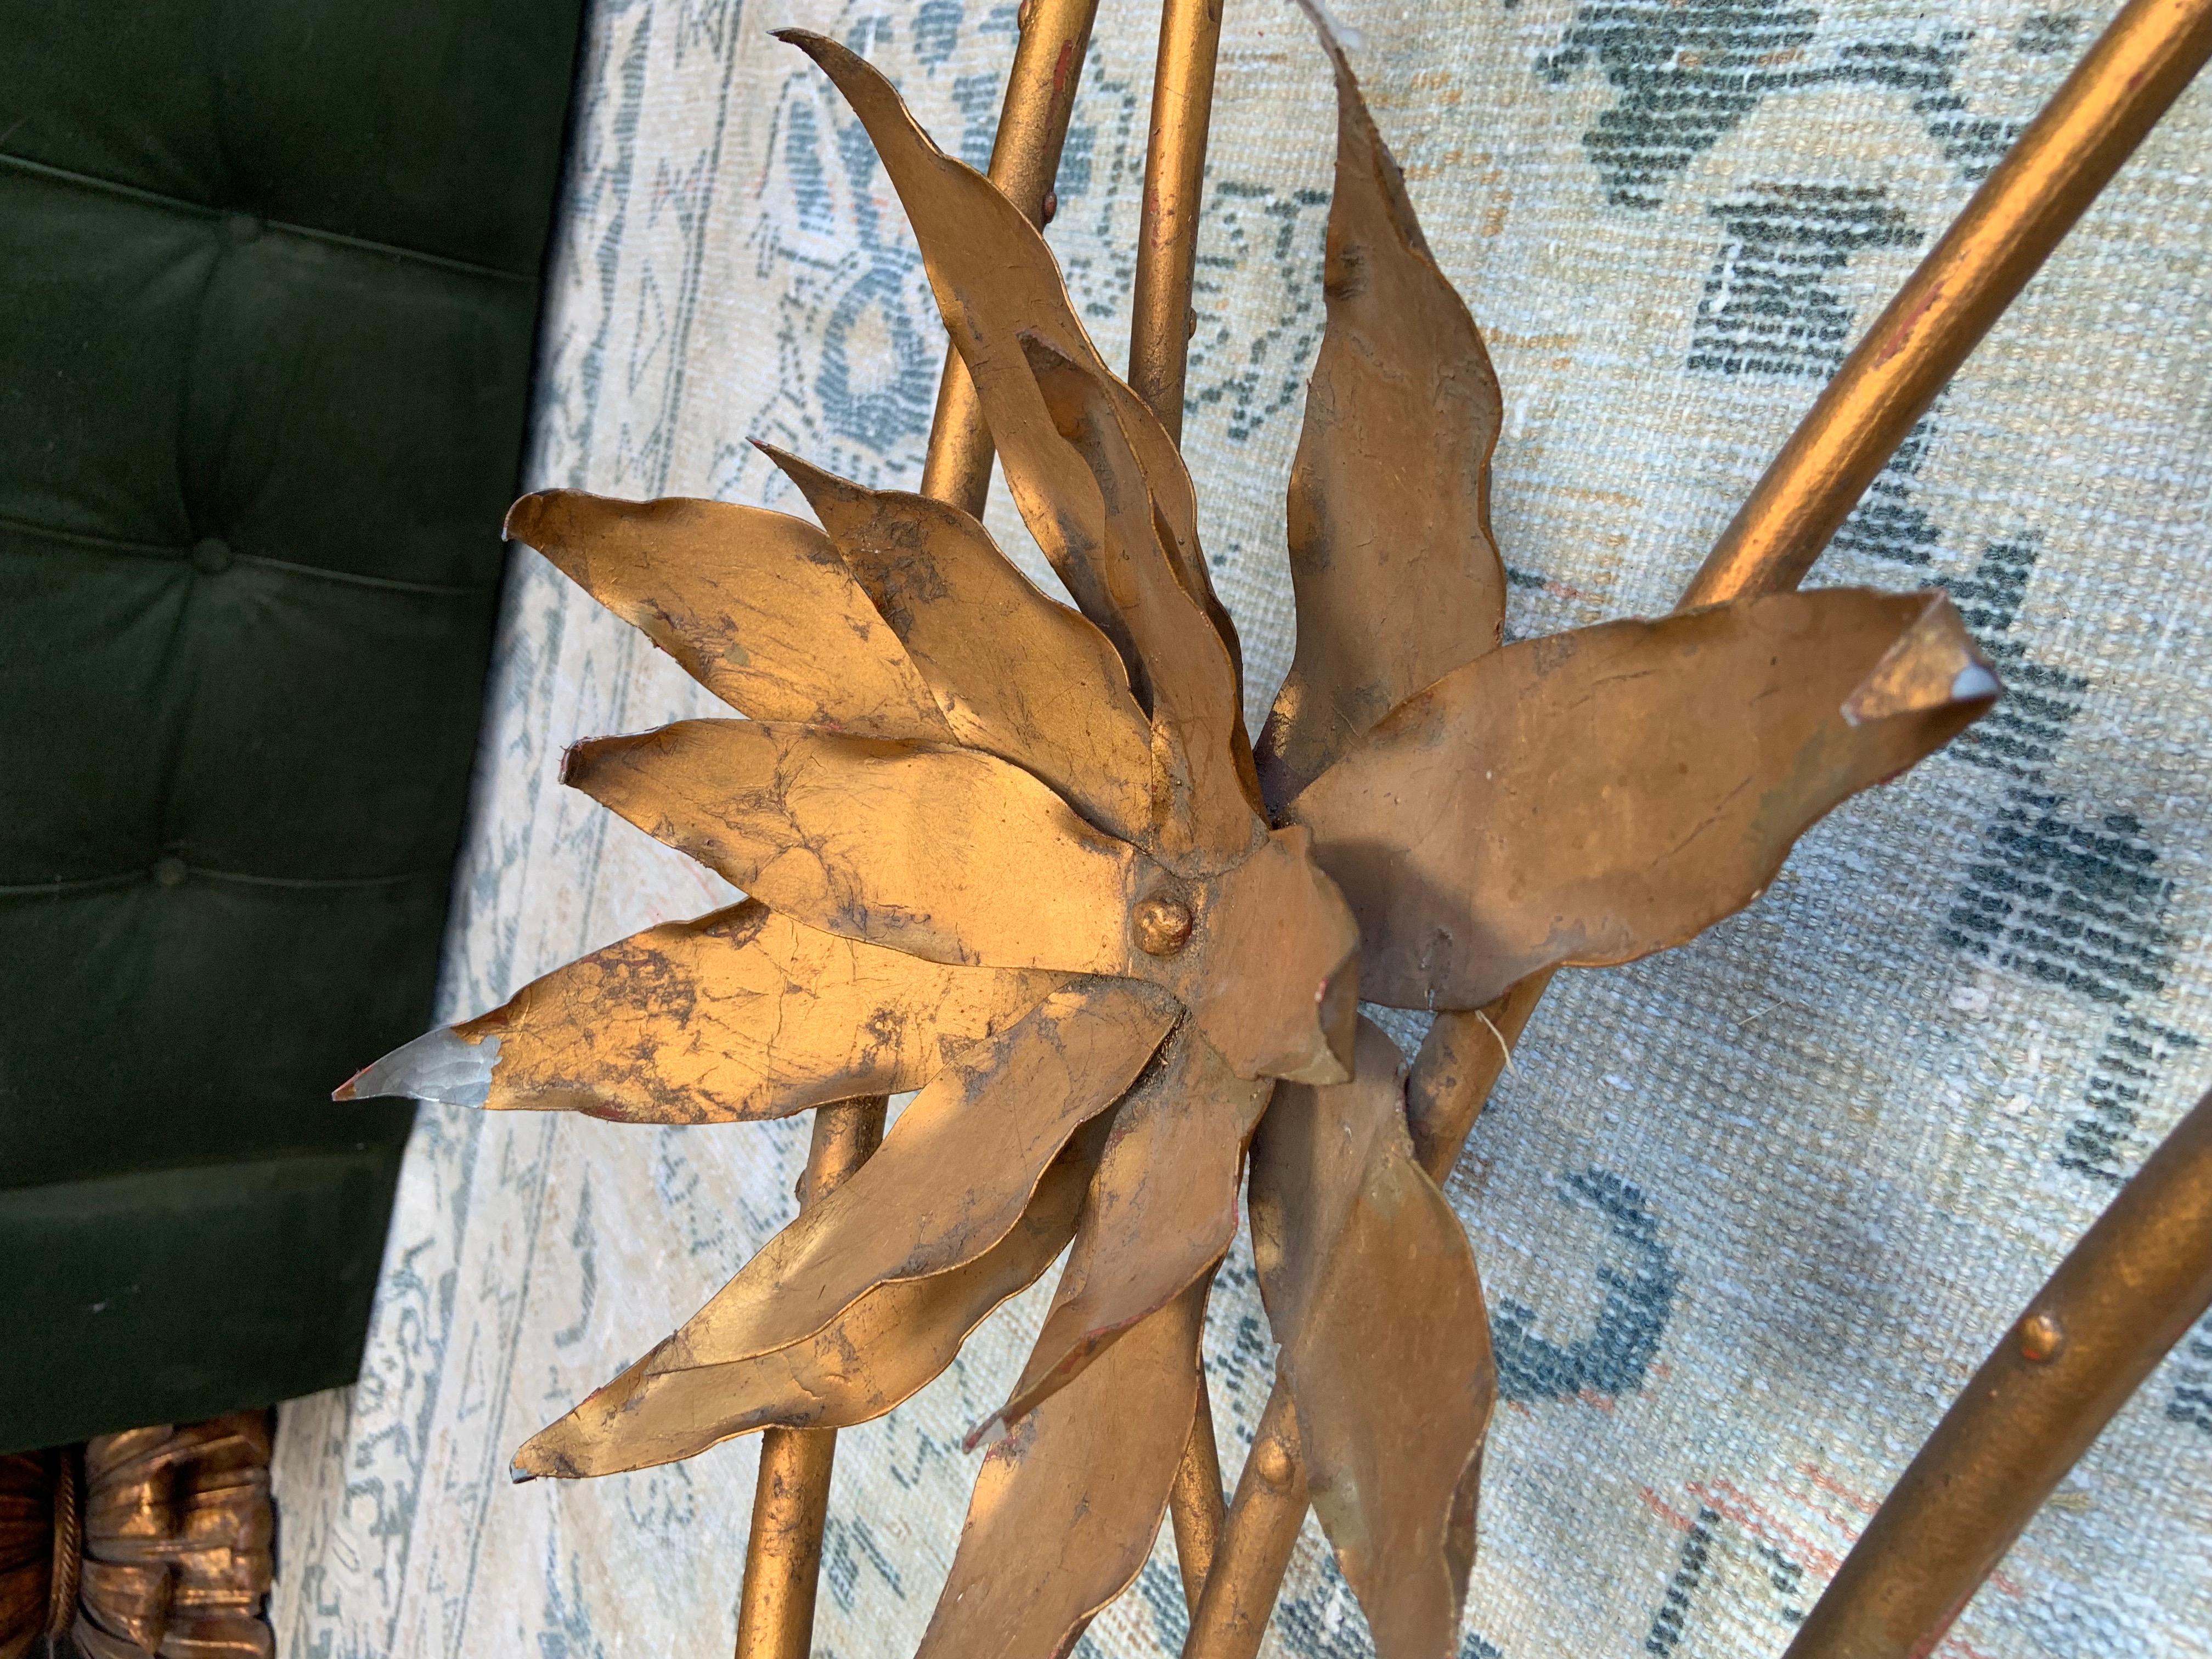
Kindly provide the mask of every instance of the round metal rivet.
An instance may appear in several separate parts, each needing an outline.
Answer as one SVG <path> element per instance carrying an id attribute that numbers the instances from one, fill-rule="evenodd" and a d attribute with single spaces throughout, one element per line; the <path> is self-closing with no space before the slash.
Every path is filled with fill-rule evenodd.
<path id="1" fill-rule="evenodd" d="M 210 536 L 202 539 L 194 545 L 191 556 L 193 567 L 204 574 L 215 575 L 229 570 L 235 558 L 228 544 L 221 538 Z"/>
<path id="2" fill-rule="evenodd" d="M 1058 207 L 1057 195 L 1055 191 L 1048 191 L 1043 200 L 1041 218 L 1042 224 L 1049 225 L 1056 216 Z"/>
<path id="3" fill-rule="evenodd" d="M 1181 951 L 1188 942 L 1194 926 L 1191 910 L 1179 902 L 1155 898 L 1142 901 L 1135 907 L 1133 920 L 1138 944 L 1146 953 L 1157 957 L 1170 956 Z"/>
<path id="4" fill-rule="evenodd" d="M 1260 1479 L 1269 1486 L 1279 1489 L 1286 1486 L 1291 1479 L 1292 1467 L 1287 1449 L 1279 1439 L 1271 1436 L 1256 1443 L 1250 1455 L 1255 1462 L 1255 1470 Z"/>
<path id="5" fill-rule="evenodd" d="M 2065 1332 L 2057 1319 L 2048 1312 L 2039 1311 L 2024 1317 L 2020 1325 L 2020 1349 L 2024 1358 L 2033 1363 L 2045 1363 L 2055 1358 L 2065 1342 Z"/>
<path id="6" fill-rule="evenodd" d="M 188 869 L 183 860 L 174 856 L 166 856 L 157 860 L 152 868 L 153 879 L 161 886 L 172 888 L 180 885 L 187 879 Z"/>

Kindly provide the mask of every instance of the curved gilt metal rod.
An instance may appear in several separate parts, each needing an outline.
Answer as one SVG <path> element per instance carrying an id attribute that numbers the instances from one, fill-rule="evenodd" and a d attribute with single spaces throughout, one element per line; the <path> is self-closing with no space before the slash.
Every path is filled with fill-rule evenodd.
<path id="1" fill-rule="evenodd" d="M 970 1442 L 992 1440 L 921 1659 L 1059 1655 L 1135 1577 L 1172 1510 L 1200 1656 L 1254 1651 L 1310 1498 L 1385 1659 L 1442 1659 L 1457 1647 L 1495 1374 L 1473 1249 L 1438 1186 L 1553 967 L 1617 964 L 1677 945 L 1759 899 L 1806 828 L 1852 794 L 1903 773 L 1990 708 L 2002 688 L 1941 592 L 1789 592 L 1788 535 L 1712 575 L 1726 603 L 1503 644 L 1506 586 L 1487 511 L 1502 398 L 1475 321 L 1431 256 L 1401 178 L 1341 52 L 1323 331 L 1288 494 L 1297 653 L 1256 746 L 1246 738 L 1237 630 L 1210 586 L 1192 483 L 1175 440 L 1218 3 L 1170 0 L 1150 153 L 1131 380 L 1115 377 L 1084 329 L 1038 227 L 1091 11 L 1072 0 L 1029 0 L 994 182 L 939 149 L 879 72 L 835 40 L 787 30 L 852 108 L 905 209 L 952 347 L 923 494 L 869 489 L 769 448 L 814 519 L 712 501 L 625 502 L 554 490 L 518 502 L 508 526 L 740 714 L 577 744 L 562 780 L 744 890 L 744 903 L 641 933 L 541 977 L 501 1007 L 404 1046 L 341 1090 L 670 1125 L 817 1114 L 801 1210 L 690 1320 L 515 1453 L 516 1477 L 573 1479 L 650 1467 L 766 1431 L 738 1641 L 744 1659 L 797 1659 L 808 1645 L 834 1431 L 888 1413 L 942 1373 L 996 1307 L 1065 1260 L 1030 1359 Z M 1916 317 L 1965 292 L 1984 326 L 2149 116 L 2023 140 L 2073 161 L 1992 177 L 2007 238 L 1969 234 Z M 1278 1384 L 1223 1533 L 1201 1356 L 1204 1304 L 1247 1188 L 1260 1285 L 1278 1346 Z M 1847 366 L 1823 408 L 1879 405 L 1853 444 L 1893 440 L 1970 345 L 1957 323 L 1893 328 Z M 1030 586 L 975 518 L 995 448 L 1013 502 L 1075 605 Z M 2100 50 L 2083 75 L 2120 77 L 2119 102 L 2170 96 L 2201 29 L 2161 56 Z M 1443 1012 L 1413 1066 L 1356 1007 L 1361 1000 Z M 1775 489 L 1842 516 L 1851 468 L 1801 467 Z M 2140 0 L 2118 27 L 2137 47 L 2174 24 L 2174 0 Z M 918 1094 L 873 1152 L 886 1095 Z"/>

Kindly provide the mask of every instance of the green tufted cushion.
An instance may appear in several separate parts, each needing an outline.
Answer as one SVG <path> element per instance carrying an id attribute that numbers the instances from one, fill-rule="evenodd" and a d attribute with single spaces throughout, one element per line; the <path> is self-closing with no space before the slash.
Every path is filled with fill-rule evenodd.
<path id="1" fill-rule="evenodd" d="M 0 1449 L 260 1404 L 353 1376 L 409 1113 L 386 1104 L 332 1106 L 331 1085 L 428 1023 L 452 857 L 465 805 L 502 552 L 496 530 L 517 472 L 544 243 L 556 184 L 580 0 L 0 0 Z"/>

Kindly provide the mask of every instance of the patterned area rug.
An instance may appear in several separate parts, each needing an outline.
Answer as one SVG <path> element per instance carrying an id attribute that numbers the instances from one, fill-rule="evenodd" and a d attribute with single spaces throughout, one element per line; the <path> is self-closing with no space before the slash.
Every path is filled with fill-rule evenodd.
<path id="1" fill-rule="evenodd" d="M 1956 748 L 1816 829 L 1765 901 L 1689 948 L 1622 971 L 1564 975 L 1450 1183 L 1484 1264 L 1502 1376 L 1463 1656 L 1775 1655 L 1911 1451 L 2033 1288 L 2212 1073 L 2212 793 L 2203 747 L 2212 720 L 2211 86 L 2190 92 L 1879 479 L 1813 580 L 1948 587 L 2005 672 L 2011 697 Z M 1345 0 L 1358 64 L 1441 262 L 1484 326 L 1506 396 L 1494 501 L 1518 634 L 1662 611 L 1841 354 L 2110 13 L 2045 0 L 1443 0 L 1408 7 Z M 748 1440 L 686 1464 L 596 1483 L 507 1485 L 512 1449 L 687 1316 L 790 1213 L 805 1124 L 662 1131 L 426 1108 L 411 1151 L 362 1385 L 285 1412 L 276 1478 L 284 1528 L 277 1630 L 294 1659 L 598 1659 L 726 1649 L 757 1454 Z M 601 0 L 592 24 L 544 341 L 530 483 L 799 505 L 747 440 L 763 436 L 872 484 L 916 481 L 944 343 L 902 215 L 850 115 L 771 27 L 797 21 L 842 37 L 887 68 L 948 149 L 984 161 L 1013 44 L 1014 6 L 986 0 Z M 1319 328 L 1334 102 L 1309 27 L 1284 0 L 1230 0 L 1200 271 L 1188 441 L 1217 582 L 1244 633 L 1255 728 L 1291 651 L 1282 495 Z M 489 1008 L 532 976 L 635 929 L 726 902 L 715 880 L 555 782 L 564 744 L 705 711 L 704 694 L 531 553 L 517 550 L 446 969 L 445 1018 Z M 2059 1492 L 1940 1650 L 1955 1659 L 2212 1654 L 2212 1323 L 2187 1337 Z M 1036 1294 L 1007 1308 L 939 1384 L 840 1444 L 817 1653 L 871 1659 L 910 1651 L 943 1579 L 975 1465 L 957 1443 L 1015 1374 L 1042 1310 Z M 1049 237 L 1109 359 L 1123 350 L 1156 9 L 1111 0 L 1085 71 Z M 1271 1344 L 1241 1248 L 1212 1301 L 1213 1401 L 1232 1474 L 1271 1378 Z M 1267 1650 L 1329 1659 L 1370 1651 L 1364 1624 L 1310 1522 Z M 1085 1655 L 1175 1653 L 1184 1621 L 1169 1541 L 1131 1593 L 1093 1625 Z M 1002 543 L 1049 582 L 1000 490 L 991 519 Z"/>

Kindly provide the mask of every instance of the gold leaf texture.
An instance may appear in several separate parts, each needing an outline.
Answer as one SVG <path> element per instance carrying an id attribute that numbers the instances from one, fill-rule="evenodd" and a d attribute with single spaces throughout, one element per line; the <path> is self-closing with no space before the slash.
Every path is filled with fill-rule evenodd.
<path id="1" fill-rule="evenodd" d="M 1474 319 L 1426 247 L 1397 165 L 1374 125 L 1348 64 L 1334 48 L 1340 125 L 1323 282 L 1328 324 L 1310 380 L 1288 495 L 1289 549 L 1297 624 L 1296 654 L 1259 743 L 1259 768 L 1270 806 L 1279 809 L 1407 696 L 1500 642 L 1505 577 L 1489 524 L 1489 468 L 1503 411 L 1498 382 Z"/>
<path id="2" fill-rule="evenodd" d="M 1945 597 L 1838 588 L 1759 598 L 1650 622 L 1622 621 L 1518 642 L 1467 664 L 1409 700 L 1291 805 L 1285 817 L 1312 830 L 1320 860 L 1354 907 L 1362 933 L 1361 994 L 1386 1006 L 1476 1008 L 1543 967 L 1614 965 L 1681 942 L 1759 897 L 1803 830 L 1852 793 L 1903 773 L 1990 708 L 2001 688 Z"/>

